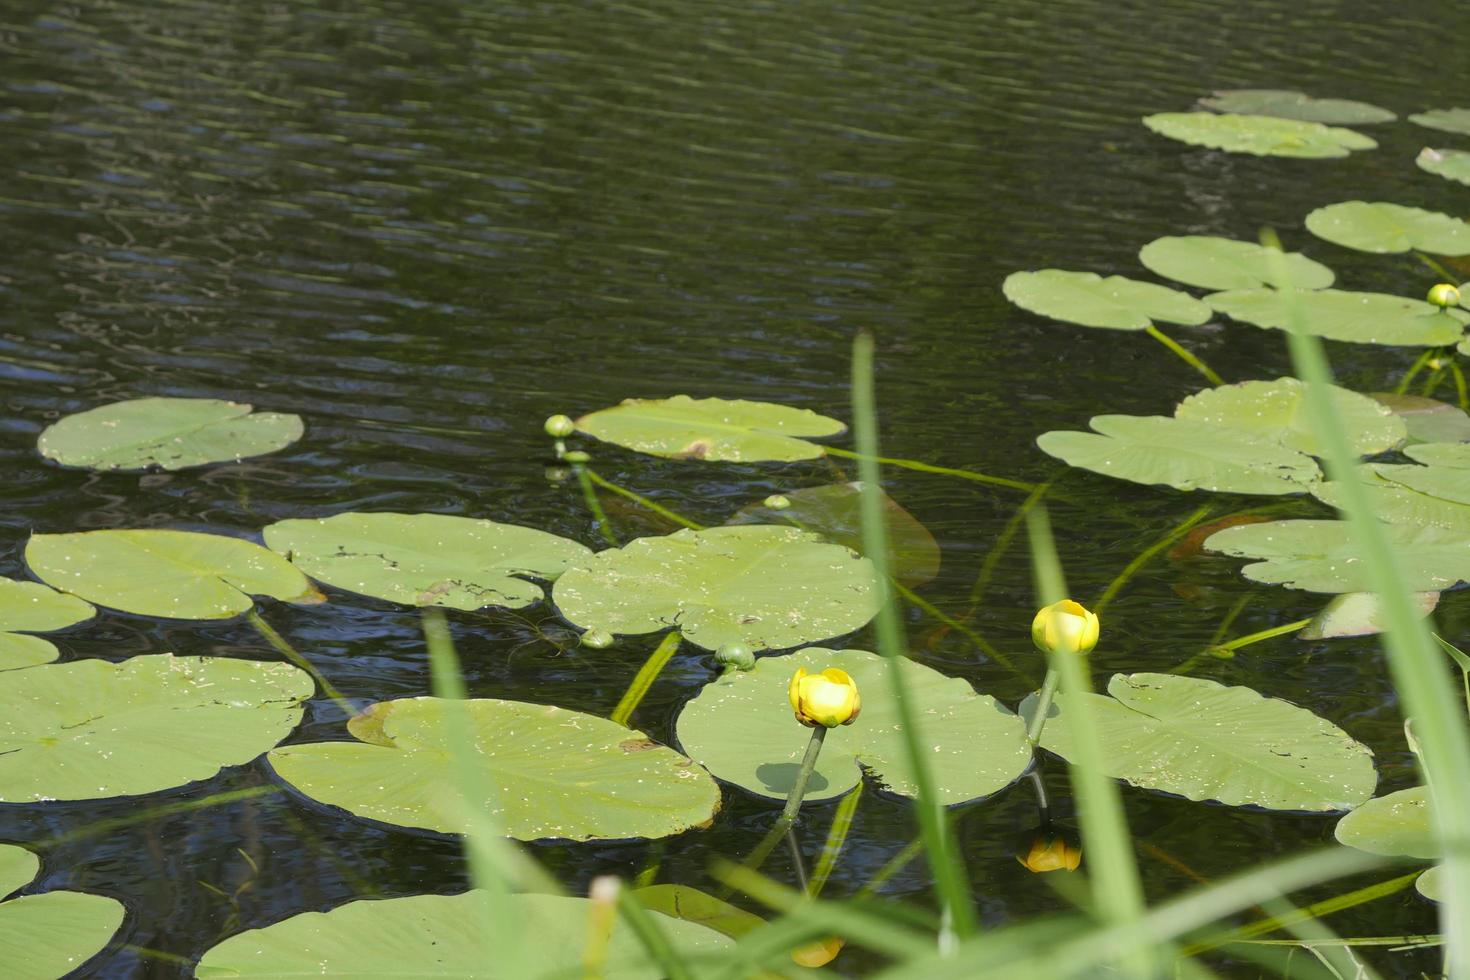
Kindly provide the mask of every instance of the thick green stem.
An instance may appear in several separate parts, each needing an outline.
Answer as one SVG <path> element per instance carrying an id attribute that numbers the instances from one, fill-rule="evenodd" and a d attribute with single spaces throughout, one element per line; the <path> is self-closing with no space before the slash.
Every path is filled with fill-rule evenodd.
<path id="1" fill-rule="evenodd" d="M 1406 373 L 1394 390 L 1396 394 L 1403 394 L 1407 393 L 1409 386 L 1417 375 L 1437 352 L 1436 348 L 1430 348 L 1423 351 Z"/>
<path id="2" fill-rule="evenodd" d="M 1233 652 L 1249 645 L 1283 635 L 1300 631 L 1310 624 L 1312 619 L 1308 618 L 1258 631 L 1212 647 L 1209 652 L 1213 655 L 1226 652 Z"/>
<path id="3" fill-rule="evenodd" d="M 987 554 L 970 592 L 969 599 L 970 607 L 964 618 L 967 622 L 971 618 L 981 602 L 998 565 L 1020 528 L 1028 511 L 1045 496 L 1051 486 L 1050 482 L 1045 482 L 1037 486 L 1009 519 Z"/>
<path id="4" fill-rule="evenodd" d="M 963 479 L 1029 492 L 1036 490 L 1037 485 L 1012 479 L 992 476 L 969 470 L 940 466 L 910 459 L 865 455 L 861 452 L 843 449 L 838 447 L 824 446 L 823 448 L 827 454 L 863 461 L 868 461 L 905 468 L 918 471 L 957 477 Z"/>
<path id="5" fill-rule="evenodd" d="M 642 666 L 610 716 L 612 721 L 627 726 L 631 716 L 665 666 L 677 650 L 682 640 L 681 634 L 676 630 L 667 634 Z"/>
<path id="6" fill-rule="evenodd" d="M 1018 667 L 1002 652 L 975 630 L 964 623 L 950 616 L 895 580 L 890 580 L 900 595 L 908 602 L 943 624 L 962 633 L 994 662 L 998 663 L 1029 685 L 1034 685 L 1034 678 Z"/>
<path id="7" fill-rule="evenodd" d="M 612 482 L 606 479 L 588 467 L 580 465 L 579 470 L 594 485 L 630 500 L 642 507 L 672 522 L 692 530 L 703 530 L 704 526 L 686 518 L 676 512 L 657 503 L 646 497 Z"/>
<path id="8" fill-rule="evenodd" d="M 1470 413 L 1470 390 L 1467 386 L 1466 376 L 1457 361 L 1451 360 L 1448 365 L 1455 383 L 1457 394 L 1458 403 L 1461 410 Z"/>
<path id="9" fill-rule="evenodd" d="M 1203 505 L 1183 522 L 1173 528 L 1162 537 L 1136 556 L 1113 580 L 1094 604 L 1093 611 L 1099 617 L 1108 604 L 1125 586 L 1138 571 L 1153 558 L 1209 515 L 1212 508 L 1208 505 Z"/>
<path id="10" fill-rule="evenodd" d="M 1054 698 L 1060 682 L 1060 674 L 1058 670 L 1051 668 L 1046 673 L 1031 720 L 1028 727 L 1027 736 L 1033 746 L 1038 744 L 1048 712 Z"/>
<path id="11" fill-rule="evenodd" d="M 597 497 L 593 482 L 584 465 L 575 462 L 571 467 L 577 477 L 586 503 L 604 540 L 612 547 L 618 547 L 619 543 L 608 518 Z"/>
<path id="12" fill-rule="evenodd" d="M 1421 251 L 1415 250 L 1414 254 L 1420 261 L 1446 281 L 1451 283 L 1458 282 L 1460 277 L 1446 268 L 1442 263 Z"/>
<path id="13" fill-rule="evenodd" d="M 1212 384 L 1218 386 L 1226 384 L 1224 379 L 1196 355 L 1189 351 L 1172 338 L 1160 331 L 1156 326 L 1151 325 L 1145 329 L 1149 335 L 1162 344 L 1182 360 L 1203 375 Z"/>
<path id="14" fill-rule="evenodd" d="M 795 822 L 811 775 L 815 767 L 827 730 L 826 726 L 818 725 L 812 728 L 810 738 L 799 770 L 779 820 L 791 825 Z"/>
<path id="15" fill-rule="evenodd" d="M 860 781 L 855 788 L 841 800 L 833 816 L 826 840 L 807 889 L 808 896 L 815 898 L 819 896 L 836 865 L 848 838 L 863 791 L 863 785 Z"/>
<path id="16" fill-rule="evenodd" d="M 1035 792 L 1038 810 L 1039 823 L 1044 826 L 1049 825 L 1051 820 L 1049 801 L 1045 786 L 1044 779 L 1040 770 L 1034 767 L 1027 774 Z"/>
<path id="17" fill-rule="evenodd" d="M 252 608 L 247 615 L 247 620 L 266 641 L 292 663 L 309 674 L 347 717 L 353 717 L 357 712 L 336 687 L 323 675 L 298 651 L 261 617 L 256 609 Z"/>
<path id="18" fill-rule="evenodd" d="M 1441 366 L 1435 368 L 1420 389 L 1420 395 L 1424 397 L 1429 397 L 1433 395 L 1438 388 L 1445 374 L 1445 368 Z"/>

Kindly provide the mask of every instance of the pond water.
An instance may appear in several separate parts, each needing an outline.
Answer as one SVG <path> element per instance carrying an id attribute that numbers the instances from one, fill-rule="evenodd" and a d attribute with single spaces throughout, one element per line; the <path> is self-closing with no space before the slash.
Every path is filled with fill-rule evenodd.
<path id="1" fill-rule="evenodd" d="M 1009 271 L 1052 266 L 1142 276 L 1135 250 L 1160 234 L 1254 235 L 1269 223 L 1356 287 L 1420 295 L 1435 278 L 1412 259 L 1359 256 L 1310 239 L 1300 221 L 1311 207 L 1358 196 L 1463 212 L 1461 190 L 1411 165 L 1427 134 L 1403 123 L 1373 128 L 1381 149 L 1336 161 L 1268 160 L 1204 151 L 1158 138 L 1137 121 L 1221 87 L 1275 86 L 1380 103 L 1402 114 L 1450 104 L 1470 85 L 1470 63 L 1444 44 L 1463 12 L 1452 3 L 986 3 L 618 2 L 229 4 L 11 0 L 0 6 L 3 160 L 0 164 L 0 575 L 28 577 L 20 554 L 30 532 L 167 526 L 251 535 L 270 522 L 355 509 L 464 514 L 536 526 L 597 547 L 600 536 L 574 481 L 551 480 L 543 417 L 680 393 L 778 401 L 847 419 L 849 341 L 859 326 L 876 332 L 882 435 L 888 453 L 1032 481 L 1061 472 L 1033 439 L 1103 412 L 1167 413 L 1201 378 L 1144 337 L 1049 323 L 1008 305 L 998 286 Z M 361 897 L 459 891 L 467 885 L 457 842 L 368 825 L 303 801 L 256 763 L 188 788 L 130 801 L 0 808 L 0 836 L 43 855 L 41 886 L 112 894 L 130 908 L 120 943 L 86 969 L 90 977 L 174 977 L 224 935 Z M 175 474 L 94 474 L 45 464 L 33 450 L 40 429 L 63 414 L 145 394 L 231 398 L 305 417 L 307 437 L 281 454 Z M 1307 643 L 1284 637 L 1197 664 L 1194 675 L 1256 688 L 1314 709 L 1375 749 L 1382 792 L 1417 782 L 1386 670 L 1371 639 Z M 452 616 L 471 692 L 610 712 L 655 639 L 627 638 L 608 650 L 558 649 L 566 630 L 545 604 L 519 614 Z M 1151 896 L 1332 839 L 1332 818 L 1229 810 L 1130 790 L 1124 794 Z M 1167 669 L 1201 650 L 1248 587 L 1231 559 L 1151 560 L 1107 608 L 1096 671 Z M 426 693 L 426 662 L 415 612 L 333 590 L 325 606 L 262 603 L 263 615 L 357 703 Z M 1135 555 L 1204 504 L 1220 516 L 1258 501 L 1149 489 L 1072 472 L 1051 511 L 1074 594 L 1094 599 Z M 888 470 L 888 491 L 940 539 L 945 564 L 923 597 L 954 616 L 965 612 L 978 570 L 1024 494 L 912 471 Z M 831 482 L 845 461 L 752 466 L 663 461 L 589 444 L 602 475 L 709 525 L 776 491 Z M 730 787 L 716 827 L 657 842 L 531 846 L 575 894 L 599 873 L 633 874 L 657 856 L 660 880 L 705 885 L 709 859 L 747 851 L 777 810 Z M 1036 821 L 1026 782 L 957 814 L 957 828 L 984 922 L 996 925 L 1065 905 L 1012 857 L 1015 836 Z M 244 621 L 181 624 L 108 613 L 58 638 L 65 660 L 161 652 L 280 659 Z M 913 836 L 911 806 L 869 791 L 827 894 L 850 895 Z M 1004 552 L 972 625 L 1002 649 L 1038 668 L 1027 634 L 1034 604 L 1023 540 Z M 905 621 L 916 658 L 1015 705 L 1029 686 L 912 608 Z M 1281 334 L 1219 322 L 1179 334 L 1231 380 L 1276 377 L 1289 369 Z M 666 741 L 677 709 L 715 672 L 711 657 L 686 648 L 654 687 L 634 721 Z M 1409 891 L 1331 920 L 1342 935 L 1397 935 L 1434 929 L 1431 906 Z M 1372 391 L 1395 380 L 1415 350 L 1337 345 L 1330 350 L 1346 385 Z M 1257 587 L 1230 636 L 1289 622 L 1316 610 L 1313 596 Z M 240 802 L 109 826 L 150 808 L 253 787 L 264 791 Z M 342 738 L 342 714 L 323 697 L 290 741 Z M 670 529 L 644 510 L 604 500 L 620 538 Z M 1448 637 L 1465 636 L 1464 593 L 1447 595 L 1436 616 Z M 1437 957 L 1405 953 L 1375 959 L 1392 976 L 1436 969 Z M 919 863 L 889 882 L 884 894 L 927 901 Z M 833 805 L 817 803 L 803 841 L 817 849 Z M 1055 763 L 1045 777 L 1065 814 L 1066 775 Z M 873 962 L 851 952 L 833 966 L 859 974 Z M 1323 515 L 1309 500 L 1287 512 Z"/>

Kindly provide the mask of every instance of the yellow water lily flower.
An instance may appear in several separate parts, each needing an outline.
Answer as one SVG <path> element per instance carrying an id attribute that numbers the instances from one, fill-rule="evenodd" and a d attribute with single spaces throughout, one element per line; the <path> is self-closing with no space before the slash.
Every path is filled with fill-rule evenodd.
<path id="1" fill-rule="evenodd" d="M 861 701 L 856 682 L 844 671 L 837 668 L 827 668 L 816 674 L 809 673 L 804 667 L 797 670 L 789 686 L 789 701 L 798 721 L 811 728 L 819 725 L 829 728 L 852 723 L 859 716 Z"/>
<path id="2" fill-rule="evenodd" d="M 1032 638 L 1037 648 L 1043 652 L 1058 655 L 1076 655 L 1090 652 L 1098 641 L 1100 626 L 1098 617 L 1074 600 L 1064 599 L 1042 608 L 1035 616 L 1032 626 Z"/>
<path id="3" fill-rule="evenodd" d="M 1061 870 L 1074 871 L 1079 867 L 1082 855 L 1080 843 L 1075 837 L 1053 828 L 1043 826 L 1037 828 L 1023 839 L 1016 853 L 1017 861 L 1033 873 L 1044 873 Z"/>

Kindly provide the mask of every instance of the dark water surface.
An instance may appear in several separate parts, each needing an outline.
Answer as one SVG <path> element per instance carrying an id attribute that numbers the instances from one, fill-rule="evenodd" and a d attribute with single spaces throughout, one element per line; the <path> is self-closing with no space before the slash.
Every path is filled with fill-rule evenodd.
<path id="1" fill-rule="evenodd" d="M 1140 3 L 488 2 L 0 2 L 0 574 L 26 577 L 21 552 L 29 532 L 167 526 L 252 535 L 271 521 L 357 509 L 456 513 L 537 526 L 596 546 L 599 537 L 574 484 L 548 481 L 544 416 L 677 393 L 766 399 L 847 417 L 849 340 L 859 326 L 877 332 L 883 434 L 888 452 L 1034 481 L 1059 471 L 1032 440 L 1104 412 L 1160 413 L 1201 382 L 1147 337 L 1049 324 L 1007 305 L 998 286 L 1010 270 L 1051 266 L 1141 275 L 1136 248 L 1162 233 L 1252 236 L 1264 223 L 1335 268 L 1344 286 L 1421 294 L 1434 278 L 1409 258 L 1357 256 L 1309 238 L 1299 221 L 1312 206 L 1359 197 L 1465 212 L 1465 190 L 1413 167 L 1419 146 L 1454 142 L 1403 122 L 1371 128 L 1382 148 L 1341 161 L 1259 160 L 1192 149 L 1152 135 L 1136 122 L 1220 87 L 1275 86 L 1377 102 L 1404 114 L 1463 101 L 1470 65 L 1453 43 L 1464 8 L 1449 2 Z M 113 894 L 130 908 L 120 941 L 86 975 L 171 978 L 226 934 L 361 897 L 462 890 L 466 883 L 456 842 L 364 825 L 283 793 L 89 834 L 99 820 L 274 781 L 261 763 L 138 801 L 0 809 L 0 836 L 42 851 L 42 886 Z M 171 475 L 96 475 L 49 466 L 33 452 L 37 432 L 64 413 L 145 394 L 233 398 L 306 418 L 307 437 L 282 454 Z M 1308 705 L 1375 748 L 1384 792 L 1416 781 L 1391 687 L 1372 640 L 1305 643 L 1283 638 L 1193 670 Z M 473 692 L 610 712 L 653 640 L 563 653 L 538 638 L 559 623 L 544 605 L 524 615 L 455 615 L 454 628 Z M 1330 839 L 1333 819 L 1232 810 L 1126 791 L 1147 889 L 1153 897 Z M 1108 607 L 1097 671 L 1167 669 L 1200 650 L 1247 587 L 1230 560 L 1157 558 Z M 427 668 L 414 612 L 335 592 L 323 607 L 262 603 L 263 614 L 350 697 L 364 702 L 426 692 Z M 1075 594 L 1094 598 L 1136 553 L 1205 503 L 1222 515 L 1253 501 L 1149 489 L 1073 473 L 1052 513 Z M 1012 491 L 895 469 L 887 489 L 942 540 L 946 565 L 923 596 L 958 616 L 984 557 L 1022 497 Z M 601 473 L 708 524 L 773 491 L 832 481 L 828 463 L 744 466 L 661 461 L 590 445 Z M 777 810 L 730 788 L 717 828 L 661 842 L 533 846 L 574 892 L 599 873 L 631 873 L 661 852 L 661 880 L 705 885 L 709 858 L 746 850 Z M 985 923 L 995 925 L 1066 905 L 1011 857 L 1013 839 L 1035 816 L 1026 783 L 958 813 L 957 826 Z M 58 640 L 66 659 L 164 652 L 279 659 L 245 623 L 163 623 L 108 612 Z M 828 895 L 851 894 L 913 835 L 910 806 L 869 791 Z M 1028 688 L 957 635 L 912 610 L 907 624 L 917 657 L 1015 705 Z M 1275 377 L 1287 368 L 1281 334 L 1219 323 L 1179 334 L 1232 380 Z M 1030 572 L 1021 546 L 1005 554 L 973 625 L 1029 664 Z M 710 658 L 682 652 L 635 717 L 654 737 L 669 739 L 676 709 L 714 672 Z M 1434 929 L 1432 908 L 1409 891 L 1330 920 L 1343 935 L 1395 935 Z M 1384 388 L 1415 352 L 1338 346 L 1333 359 L 1350 385 Z M 1230 631 L 1235 636 L 1310 615 L 1312 597 L 1261 587 Z M 341 737 L 341 715 L 322 698 L 292 740 Z M 667 528 L 609 499 L 612 523 L 623 537 Z M 1437 957 L 1373 953 L 1389 975 L 1435 969 Z M 1465 637 L 1466 603 L 1454 594 L 1436 614 L 1448 635 Z M 924 902 L 926 877 L 916 864 L 885 889 Z M 805 840 L 816 849 L 831 807 L 816 806 Z M 850 952 L 834 966 L 861 974 L 874 963 Z"/>

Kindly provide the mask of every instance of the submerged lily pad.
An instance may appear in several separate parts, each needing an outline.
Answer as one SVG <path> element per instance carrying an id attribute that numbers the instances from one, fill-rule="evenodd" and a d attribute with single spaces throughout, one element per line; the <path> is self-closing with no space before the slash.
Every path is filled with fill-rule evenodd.
<path id="1" fill-rule="evenodd" d="M 751 671 L 730 671 L 712 681 L 682 710 L 675 727 L 680 746 L 715 775 L 763 797 L 785 799 L 800 766 L 810 732 L 794 721 L 786 690 L 798 666 L 814 672 L 833 666 L 849 673 L 864 698 L 858 722 L 829 730 L 804 799 L 831 799 L 849 792 L 867 771 L 890 792 L 912 798 L 917 792 L 884 658 L 866 651 L 806 648 L 786 656 L 760 659 Z M 1021 719 L 989 695 L 979 694 L 967 683 L 902 657 L 892 662 L 904 672 L 913 701 L 923 706 L 919 714 L 922 738 L 940 802 L 949 806 L 992 795 L 1016 780 L 1030 765 L 1032 755 Z"/>
<path id="2" fill-rule="evenodd" d="M 1393 121 L 1396 113 L 1365 102 L 1330 98 L 1315 98 L 1299 91 L 1268 89 L 1217 90 L 1213 96 L 1199 100 L 1201 105 L 1219 112 L 1269 116 L 1332 125 L 1372 124 Z"/>
<path id="3" fill-rule="evenodd" d="M 1306 227 L 1316 236 L 1348 248 L 1374 253 L 1398 253 L 1414 249 L 1445 255 L 1470 255 L 1470 223 L 1438 212 L 1386 202 L 1347 201 L 1322 207 L 1309 213 L 1305 220 Z"/>
<path id="4" fill-rule="evenodd" d="M 225 767 L 247 763 L 283 739 L 301 719 L 303 702 L 314 693 L 312 678 L 290 664 L 167 655 L 138 656 L 121 663 L 87 660 L 38 666 L 7 674 L 0 688 L 0 803 L 98 799 L 149 793 L 208 778 Z"/>
<path id="5" fill-rule="evenodd" d="M 170 530 L 104 530 L 78 533 L 33 535 L 26 547 L 25 558 L 32 571 L 48 584 L 99 605 L 141 615 L 181 619 L 226 619 L 252 609 L 252 594 L 262 594 L 291 602 L 309 594 L 313 589 L 305 576 L 285 559 L 253 542 L 220 535 Z"/>
<path id="6" fill-rule="evenodd" d="M 1300 493 L 1321 476 L 1312 458 L 1286 447 L 1273 438 L 1214 423 L 1180 418 L 1109 415 L 1094 417 L 1089 423 L 1098 434 L 1069 431 L 1046 432 L 1036 442 L 1044 452 L 1073 466 L 1142 484 L 1171 486 L 1178 489 L 1273 495 Z"/>
<path id="7" fill-rule="evenodd" d="M 1286 377 L 1271 381 L 1251 381 L 1206 389 L 1184 399 L 1176 408 L 1175 418 L 1218 424 L 1275 439 L 1289 448 L 1315 456 L 1323 455 L 1305 406 L 1306 386 L 1295 378 Z M 1335 416 L 1347 431 L 1353 451 L 1360 455 L 1370 455 L 1396 448 L 1407 439 L 1407 430 L 1402 420 L 1368 396 L 1333 386 L 1329 391 Z"/>
<path id="8" fill-rule="evenodd" d="M 0 958 L 7 980 L 47 980 L 68 975 L 105 948 L 123 921 L 124 907 L 117 900 L 105 896 L 67 891 L 53 891 L 0 901 Z M 0 843 L 0 899 L 31 882 L 40 868 L 35 855 L 18 846 Z"/>
<path id="9" fill-rule="evenodd" d="M 738 642 L 754 650 L 781 649 L 845 634 L 863 626 L 875 616 L 887 592 L 869 560 L 840 545 L 826 543 L 817 535 L 787 527 L 747 525 L 682 531 L 666 536 L 635 539 L 623 548 L 605 550 L 565 572 L 553 586 L 553 599 L 560 612 L 576 626 L 619 634 L 641 634 L 677 628 L 688 642 L 709 650 Z"/>
<path id="10" fill-rule="evenodd" d="M 1114 276 L 1103 278 L 1094 273 L 1047 269 L 1038 271 L 1011 273 L 1001 287 L 1006 298 L 1021 308 L 1041 316 L 1085 326 L 1127 330 L 1145 330 L 1156 321 L 1199 326 L 1210 318 L 1210 310 L 1192 296 L 1165 286 Z"/>
<path id="11" fill-rule="evenodd" d="M 1228 687 L 1206 679 L 1150 673 L 1114 674 L 1108 686 L 1109 696 L 1086 694 L 1107 775 L 1140 787 L 1175 794 L 1193 800 L 1214 800 L 1229 805 L 1293 811 L 1336 811 L 1354 808 L 1371 797 L 1377 778 L 1370 750 L 1330 722 L 1285 701 L 1268 698 L 1246 687 Z M 1077 695 L 1061 694 L 1054 701 L 1041 739 L 1041 746 L 1071 761 L 1076 755 L 1067 709 Z M 1037 703 L 1033 693 L 1020 708 L 1028 720 Z"/>
<path id="12" fill-rule="evenodd" d="M 1377 145 L 1376 141 L 1353 130 L 1273 116 L 1228 113 L 1192 112 L 1188 113 L 1161 113 L 1145 117 L 1142 121 L 1147 128 L 1163 136 L 1189 144 L 1227 151 L 1262 156 L 1306 158 L 1333 158 L 1347 156 L 1351 151 L 1374 149 Z"/>
<path id="13" fill-rule="evenodd" d="M 474 753 L 482 759 L 495 794 L 482 804 L 509 836 L 523 840 L 558 838 L 577 840 L 663 837 L 708 823 L 719 808 L 720 791 L 709 775 L 682 755 L 608 719 L 553 706 L 492 699 L 464 701 L 475 736 Z M 442 701 L 421 696 L 377 703 L 347 725 L 357 740 L 295 744 L 274 749 L 267 758 L 278 775 L 308 797 L 378 822 L 448 833 L 464 833 L 467 825 L 451 770 L 452 756 L 442 724 Z"/>
<path id="14" fill-rule="evenodd" d="M 852 482 L 797 489 L 783 494 L 790 506 L 775 510 L 763 503 L 742 508 L 727 521 L 728 525 L 763 524 L 786 524 L 819 534 L 830 541 L 863 553 L 861 518 L 862 483 Z M 878 492 L 889 545 L 888 572 L 902 584 L 912 588 L 933 580 L 938 575 L 941 557 L 939 546 L 928 529 L 880 488 Z"/>
<path id="15" fill-rule="evenodd" d="M 1286 520 L 1228 528 L 1208 538 L 1206 549 L 1233 556 L 1258 560 L 1243 567 L 1242 574 L 1254 581 L 1314 592 L 1331 593 L 1372 591 L 1372 584 L 1345 522 L 1330 520 Z M 1441 591 L 1470 578 L 1470 535 L 1440 528 L 1405 525 L 1385 525 L 1385 530 L 1399 557 L 1403 585 L 1414 592 Z"/>
<path id="16" fill-rule="evenodd" d="M 1427 787 L 1419 786 L 1371 799 L 1337 823 L 1334 834 L 1339 843 L 1373 854 L 1422 858 L 1435 858 L 1440 854 L 1430 823 L 1430 802 Z"/>
<path id="17" fill-rule="evenodd" d="M 1424 147 L 1416 157 L 1416 165 L 1424 171 L 1464 184 L 1470 184 L 1470 152 L 1450 149 L 1439 149 Z"/>
<path id="18" fill-rule="evenodd" d="M 301 438 L 304 429 L 299 415 L 252 411 L 252 405 L 212 399 L 154 397 L 114 403 L 66 417 L 47 427 L 39 436 L 38 447 L 41 454 L 64 465 L 101 470 L 140 470 L 152 467 L 174 470 L 266 454 L 284 448 Z"/>
<path id="19" fill-rule="evenodd" d="M 1388 628 L 1382 603 L 1375 592 L 1354 592 L 1337 595 L 1327 603 L 1296 636 L 1304 641 L 1381 634 Z M 1427 616 L 1438 605 L 1440 592 L 1417 592 L 1410 596 L 1420 616 Z"/>
<path id="20" fill-rule="evenodd" d="M 553 580 L 572 563 L 589 557 L 592 551 L 579 543 L 527 527 L 448 515 L 349 512 L 318 520 L 285 520 L 266 527 L 263 532 L 266 544 L 315 579 L 335 587 L 409 605 L 435 605 L 467 610 L 491 606 L 522 608 L 543 599 L 542 589 L 526 578 Z"/>
<path id="21" fill-rule="evenodd" d="M 1139 258 L 1144 266 L 1159 275 L 1194 286 L 1217 290 L 1255 288 L 1268 285 L 1315 289 L 1330 287 L 1336 278 L 1332 270 L 1300 253 L 1282 253 L 1257 243 L 1210 236 L 1172 236 L 1155 239 L 1140 250 Z M 1286 275 L 1278 280 L 1276 262 L 1285 266 Z"/>
<path id="22" fill-rule="evenodd" d="M 1470 316 L 1459 310 L 1444 311 L 1424 301 L 1388 294 L 1332 290 L 1294 290 L 1294 311 L 1282 292 L 1272 289 L 1222 291 L 1204 297 L 1210 306 L 1236 320 L 1265 328 L 1292 329 L 1294 316 L 1299 316 L 1306 332 L 1323 338 L 1347 342 L 1413 346 L 1441 346 L 1458 341 Z"/>
<path id="23" fill-rule="evenodd" d="M 811 411 L 765 402 L 713 398 L 697 399 L 680 395 L 660 400 L 629 399 L 615 407 L 591 413 L 575 421 L 578 430 L 601 440 L 641 453 L 670 458 L 736 462 L 795 461 L 822 457 L 824 448 L 804 440 L 841 434 L 847 429 L 843 423 Z"/>
<path id="24" fill-rule="evenodd" d="M 1470 135 L 1470 108 L 1452 108 L 1432 110 L 1408 116 L 1409 121 L 1428 128 L 1464 135 Z"/>
<path id="25" fill-rule="evenodd" d="M 483 923 L 500 908 L 482 891 L 451 895 L 426 895 L 350 902 L 325 912 L 305 912 L 271 925 L 233 935 L 204 953 L 194 974 L 201 980 L 322 976 L 371 980 L 375 978 L 498 978 L 513 980 L 498 963 L 497 951 L 488 947 Z M 598 913 L 590 899 L 539 894 L 515 894 L 505 899 L 517 933 L 527 938 L 525 949 L 532 980 L 584 976 L 586 947 L 597 930 Z M 615 916 L 598 975 L 613 980 L 659 980 L 665 972 L 650 960 L 638 938 Z M 731 946 L 733 941 L 701 925 L 650 912 L 676 956 L 716 953 Z"/>
<path id="26" fill-rule="evenodd" d="M 1392 411 L 1405 422 L 1410 443 L 1437 442 L 1445 443 L 1470 441 L 1470 416 L 1456 406 L 1426 397 L 1393 393 L 1372 393 L 1371 397 Z"/>
<path id="27" fill-rule="evenodd" d="M 0 671 L 53 662 L 59 655 L 55 646 L 48 641 L 38 637 L 23 635 L 28 632 L 43 632 L 65 628 L 95 616 L 95 610 L 89 603 L 41 584 L 0 578 Z"/>

